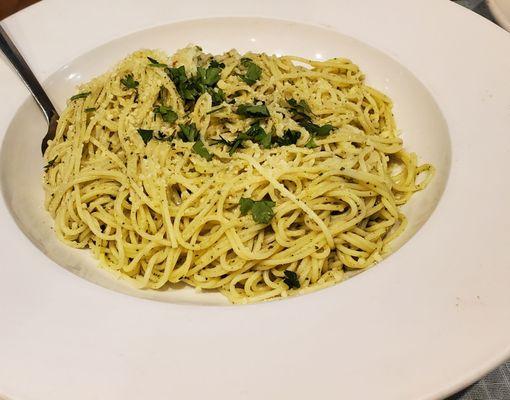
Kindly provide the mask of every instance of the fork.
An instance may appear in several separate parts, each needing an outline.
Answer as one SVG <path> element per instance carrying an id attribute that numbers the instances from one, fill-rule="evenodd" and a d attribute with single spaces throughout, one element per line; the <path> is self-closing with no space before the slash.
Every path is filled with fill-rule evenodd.
<path id="1" fill-rule="evenodd" d="M 48 145 L 48 141 L 54 138 L 55 136 L 59 115 L 45 91 L 20 53 L 0 24 L 0 48 L 12 65 L 26 86 L 29 90 L 42 111 L 48 124 L 48 130 L 41 143 L 41 150 L 43 155 Z"/>

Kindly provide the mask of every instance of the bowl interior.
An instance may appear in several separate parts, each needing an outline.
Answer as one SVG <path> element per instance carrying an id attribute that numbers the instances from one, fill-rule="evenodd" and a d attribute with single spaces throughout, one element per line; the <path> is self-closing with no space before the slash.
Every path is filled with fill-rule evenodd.
<path id="1" fill-rule="evenodd" d="M 320 60 L 336 57 L 346 57 L 358 64 L 367 77 L 367 83 L 390 96 L 394 102 L 394 112 L 406 149 L 417 153 L 420 160 L 433 163 L 437 170 L 435 177 L 427 189 L 415 195 L 403 209 L 409 220 L 408 228 L 394 243 L 393 252 L 411 239 L 432 214 L 445 188 L 450 166 L 451 152 L 447 125 L 432 96 L 416 77 L 403 66 L 386 54 L 352 38 L 325 28 L 280 20 L 256 18 L 215 18 L 181 22 L 144 30 L 112 41 L 85 54 L 66 65 L 56 72 L 45 82 L 45 86 L 58 109 L 62 110 L 68 97 L 73 94 L 76 85 L 102 73 L 131 52 L 143 48 L 158 48 L 170 53 L 191 43 L 200 45 L 209 53 L 220 53 L 235 47 L 239 52 L 250 51 L 281 55 L 290 54 Z M 98 263 L 88 251 L 72 249 L 59 242 L 52 230 L 53 222 L 43 206 L 42 172 L 43 162 L 40 151 L 40 142 L 47 129 L 43 118 L 33 99 L 27 99 L 14 117 L 5 136 L 0 155 L 1 186 L 7 204 L 19 227 L 37 247 L 57 264 L 78 276 L 107 288 L 135 296 L 169 302 L 203 304 L 226 304 L 226 300 L 219 293 L 199 293 L 183 285 L 172 286 L 172 291 L 135 290 L 121 279 L 115 279 L 112 274 L 98 267 Z M 378 268 L 391 261 L 391 256 L 379 264 Z"/>

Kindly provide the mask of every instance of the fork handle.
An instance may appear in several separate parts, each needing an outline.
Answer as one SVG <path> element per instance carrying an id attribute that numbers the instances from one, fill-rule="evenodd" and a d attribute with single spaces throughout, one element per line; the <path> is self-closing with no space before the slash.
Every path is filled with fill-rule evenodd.
<path id="1" fill-rule="evenodd" d="M 1 25 L 0 26 L 0 48 L 12 65 L 25 84 L 40 107 L 48 123 L 53 119 L 58 118 L 58 114 L 50 99 L 26 62 Z"/>

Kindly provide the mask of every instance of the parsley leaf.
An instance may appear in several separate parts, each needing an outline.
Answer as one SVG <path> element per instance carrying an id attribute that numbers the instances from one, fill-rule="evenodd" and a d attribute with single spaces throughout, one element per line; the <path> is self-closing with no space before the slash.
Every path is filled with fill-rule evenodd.
<path id="1" fill-rule="evenodd" d="M 287 270 L 285 270 L 284 273 L 285 274 L 284 283 L 290 288 L 288 289 L 296 288 L 300 288 L 300 284 L 297 273 L 293 271 Z"/>
<path id="2" fill-rule="evenodd" d="M 305 143 L 305 147 L 309 148 L 313 148 L 317 147 L 317 145 L 315 141 L 315 137 L 312 135 L 310 135 L 310 137 L 306 144 Z"/>
<path id="3" fill-rule="evenodd" d="M 138 87 L 139 83 L 139 82 L 134 80 L 134 78 L 132 74 L 127 74 L 124 78 L 119 81 L 128 89 L 134 89 Z"/>
<path id="4" fill-rule="evenodd" d="M 154 130 L 144 129 L 140 129 L 142 128 L 138 129 L 138 132 L 142 139 L 145 145 L 153 138 L 153 134 Z"/>
<path id="5" fill-rule="evenodd" d="M 222 107 L 217 107 L 219 108 L 212 109 L 205 114 L 209 115 L 212 114 L 216 112 L 226 108 L 226 106 L 220 106 Z"/>
<path id="6" fill-rule="evenodd" d="M 258 118 L 264 118 L 270 116 L 269 111 L 265 104 L 258 105 L 246 104 L 242 104 L 237 107 L 236 114 L 247 117 Z"/>
<path id="7" fill-rule="evenodd" d="M 49 172 L 48 171 L 54 164 L 58 156 L 54 156 L 56 157 L 53 159 L 48 161 L 48 162 L 43 168 L 45 172 Z"/>
<path id="8" fill-rule="evenodd" d="M 213 155 L 209 153 L 209 152 L 202 141 L 198 140 L 199 141 L 196 141 L 192 148 L 194 152 L 206 159 L 207 161 L 211 161 L 213 157 Z"/>
<path id="9" fill-rule="evenodd" d="M 245 215 L 249 212 L 251 212 L 253 220 L 257 223 L 266 224 L 270 222 L 274 215 L 273 207 L 276 205 L 275 202 L 267 200 L 254 201 L 254 200 L 247 198 L 240 198 L 240 206 L 241 214 Z"/>
<path id="10" fill-rule="evenodd" d="M 219 63 L 217 60 L 213 59 L 210 62 L 209 67 L 216 68 L 224 68 L 225 66 L 225 64 L 223 63 Z"/>
<path id="11" fill-rule="evenodd" d="M 328 124 L 322 126 L 309 122 L 306 123 L 302 123 L 301 125 L 309 132 L 316 135 L 318 137 L 325 137 L 329 135 L 329 134 L 334 128 L 332 125 Z"/>
<path id="12" fill-rule="evenodd" d="M 246 215 L 252 209 L 255 202 L 255 201 L 249 198 L 243 198 L 243 196 L 240 200 L 239 205 L 240 203 L 240 210 L 242 215 Z"/>
<path id="13" fill-rule="evenodd" d="M 97 108 L 93 107 L 89 108 L 87 108 L 84 110 L 86 113 L 93 112 L 97 110 Z"/>
<path id="14" fill-rule="evenodd" d="M 154 110 L 155 116 L 155 118 L 157 114 L 161 115 L 162 119 L 166 122 L 172 124 L 178 119 L 178 114 L 175 112 L 169 107 L 163 106 L 164 105 L 161 105 L 154 107 L 153 112 Z"/>
<path id="15" fill-rule="evenodd" d="M 206 71 L 205 73 L 204 84 L 208 86 L 214 86 L 220 79 L 220 77 L 221 69 L 217 67 L 209 67 Z"/>
<path id="16" fill-rule="evenodd" d="M 264 129 L 260 126 L 258 122 L 252 124 L 246 133 L 253 142 L 257 143 L 267 149 L 271 147 L 271 134 L 266 133 Z"/>
<path id="17" fill-rule="evenodd" d="M 296 144 L 301 135 L 301 132 L 294 130 L 287 129 L 282 137 L 276 136 L 272 137 L 273 142 L 279 146 L 286 146 L 294 144 Z"/>
<path id="18" fill-rule="evenodd" d="M 90 90 L 89 92 L 84 92 L 74 95 L 70 98 L 71 101 L 79 99 L 85 98 L 91 94 Z"/>
<path id="19" fill-rule="evenodd" d="M 153 135 L 153 138 L 159 141 L 163 141 L 172 142 L 175 137 L 175 133 L 169 136 L 164 135 L 161 131 L 159 131 Z"/>
<path id="20" fill-rule="evenodd" d="M 309 106 L 305 100 L 300 100 L 299 102 L 292 98 L 288 100 L 287 101 L 289 105 L 290 105 L 291 109 L 294 113 L 309 117 L 310 114 L 312 114 L 311 110 Z"/>
<path id="21" fill-rule="evenodd" d="M 168 65 L 163 63 L 158 62 L 158 61 L 153 58 L 149 57 L 146 58 L 150 61 L 150 62 L 149 66 L 154 67 L 164 68 L 168 67 Z"/>
<path id="22" fill-rule="evenodd" d="M 218 88 L 215 90 L 211 88 L 206 89 L 211 96 L 212 100 L 212 106 L 216 106 L 224 102 L 225 100 L 225 95 L 222 89 Z"/>
<path id="23" fill-rule="evenodd" d="M 190 123 L 192 124 L 179 124 L 180 130 L 178 134 L 181 139 L 185 142 L 193 142 L 199 140 L 199 132 L 194 123 Z"/>
<path id="24" fill-rule="evenodd" d="M 240 76 L 241 79 L 247 84 L 251 86 L 252 85 L 261 78 L 262 70 L 257 64 L 253 63 L 251 60 L 243 63 L 243 64 L 246 68 L 246 72 L 244 76 Z"/>

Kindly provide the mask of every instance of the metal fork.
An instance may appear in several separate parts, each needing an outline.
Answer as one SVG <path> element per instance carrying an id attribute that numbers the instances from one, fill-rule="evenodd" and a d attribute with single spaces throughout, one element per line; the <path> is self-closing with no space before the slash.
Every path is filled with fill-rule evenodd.
<path id="1" fill-rule="evenodd" d="M 41 143 L 41 150 L 43 155 L 48 145 L 48 141 L 54 138 L 55 136 L 59 115 L 48 96 L 26 62 L 1 25 L 0 26 L 0 48 L 10 62 L 29 90 L 42 111 L 48 123 L 48 130 Z"/>

